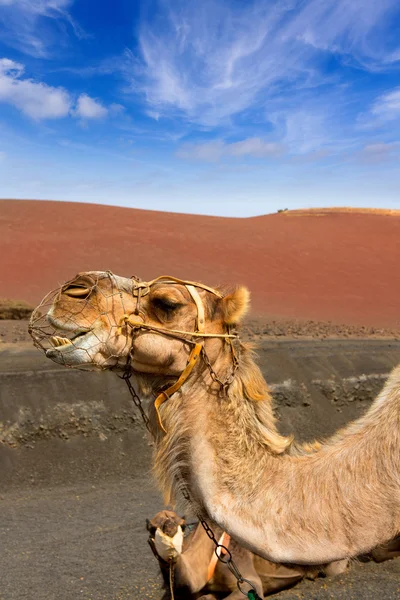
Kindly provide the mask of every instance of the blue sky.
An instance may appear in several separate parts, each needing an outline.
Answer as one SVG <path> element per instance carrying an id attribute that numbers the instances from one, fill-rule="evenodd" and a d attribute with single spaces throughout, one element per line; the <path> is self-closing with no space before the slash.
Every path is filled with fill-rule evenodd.
<path id="1" fill-rule="evenodd" d="M 400 207 L 400 2 L 391 0 L 114 0 L 0 0 L 0 197 L 54 199 L 93 202 L 159 210 L 239 216 L 269 213 L 281 208 L 332 206 Z"/>

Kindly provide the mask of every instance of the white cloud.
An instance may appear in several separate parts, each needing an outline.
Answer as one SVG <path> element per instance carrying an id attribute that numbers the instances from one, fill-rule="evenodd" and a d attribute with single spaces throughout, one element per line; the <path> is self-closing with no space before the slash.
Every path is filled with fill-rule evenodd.
<path id="1" fill-rule="evenodd" d="M 119 116 L 123 110 L 122 105 L 112 104 L 109 109 L 96 100 L 85 94 L 80 94 L 74 107 L 74 99 L 70 93 L 63 88 L 50 86 L 44 83 L 35 81 L 24 77 L 25 66 L 7 58 L 0 58 L 0 102 L 5 102 L 12 105 L 24 114 L 34 120 L 57 119 L 70 115 L 83 120 L 104 119 L 109 113 L 113 116 Z"/>
<path id="2" fill-rule="evenodd" d="M 397 0 L 381 0 L 379 3 L 373 0 L 313 0 L 307 0 L 290 22 L 286 30 L 286 37 L 291 38 L 296 37 L 314 48 L 329 51 L 336 55 L 342 55 L 364 67 L 375 69 L 384 64 L 388 56 L 387 47 L 382 37 L 382 30 L 385 26 L 390 25 L 392 16 L 398 8 Z M 392 50 L 392 61 L 399 46 Z M 295 6 L 300 5 L 299 1 L 294 3 Z"/>
<path id="3" fill-rule="evenodd" d="M 391 121 L 400 120 L 400 86 L 395 88 L 380 95 L 376 99 L 365 112 L 361 112 L 357 118 L 357 126 L 359 130 L 365 130 L 365 131 L 377 129 L 388 128 Z"/>
<path id="4" fill-rule="evenodd" d="M 209 162 L 216 162 L 225 157 L 242 157 L 247 156 L 259 158 L 275 158 L 281 156 L 285 151 L 285 147 L 281 144 L 273 142 L 266 142 L 259 138 L 249 138 L 239 142 L 231 143 L 226 143 L 220 140 L 196 144 L 185 144 L 178 150 L 177 155 L 179 158 L 199 160 Z"/>
<path id="5" fill-rule="evenodd" d="M 103 105 L 86 94 L 81 94 L 78 99 L 74 115 L 83 119 L 100 119 L 106 117 L 109 111 Z"/>
<path id="6" fill-rule="evenodd" d="M 22 75 L 25 69 L 23 65 L 12 60 L 7 58 L 2 58 L 0 61 L 0 75 L 8 76 L 14 78 L 16 78 Z"/>
<path id="7" fill-rule="evenodd" d="M 34 81 L 30 79 L 22 79 L 24 71 L 24 66 L 11 60 L 2 58 L 0 61 L 0 101 L 8 103 L 14 106 L 27 116 L 35 120 L 48 119 L 54 119 L 67 116 L 71 108 L 71 98 L 68 92 L 62 88 L 49 86 L 43 83 Z"/>
<path id="8" fill-rule="evenodd" d="M 260 0 L 243 3 L 228 3 L 221 0 L 203 0 L 197 3 L 184 0 L 163 0 L 152 13 L 151 20 L 142 23 L 140 33 L 141 67 L 131 69 L 135 87 L 144 93 L 150 109 L 155 115 L 178 114 L 192 122 L 209 127 L 228 123 L 232 116 L 250 108 L 264 107 L 268 115 L 269 101 L 280 93 L 280 86 L 295 90 L 303 86 L 326 84 L 326 75 L 320 71 L 321 50 L 368 69 L 383 68 L 390 54 L 392 62 L 399 53 L 394 39 L 380 35 L 398 6 L 397 0 L 323 0 L 284 0 L 267 2 Z"/>
<path id="9" fill-rule="evenodd" d="M 67 39 L 65 23 L 70 26 L 76 37 L 81 38 L 88 36 L 72 17 L 68 10 L 75 0 L 0 0 L 0 24 L 2 28 L 2 43 L 32 56 L 46 58 L 49 54 L 49 48 L 57 47 L 58 52 Z"/>
<path id="10" fill-rule="evenodd" d="M 395 119 L 400 118 L 400 87 L 398 87 L 393 90 L 387 93 L 382 95 L 378 98 L 374 104 L 371 109 L 371 113 L 381 121 L 389 121 Z"/>

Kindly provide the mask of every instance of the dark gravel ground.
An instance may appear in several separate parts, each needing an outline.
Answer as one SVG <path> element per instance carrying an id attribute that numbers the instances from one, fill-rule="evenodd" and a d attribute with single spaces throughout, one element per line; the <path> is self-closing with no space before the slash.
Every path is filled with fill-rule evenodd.
<path id="1" fill-rule="evenodd" d="M 151 482 L 149 475 L 145 474 L 132 480 L 110 481 L 100 484 L 81 483 L 73 487 L 44 488 L 15 491 L 1 495 L 0 530 L 1 563 L 0 578 L 0 600 L 73 600 L 77 599 L 96 600 L 160 600 L 162 596 L 161 583 L 156 563 L 146 542 L 145 519 L 161 508 L 161 501 Z M 400 558 L 378 565 L 373 563 L 353 565 L 346 575 L 312 581 L 304 581 L 294 588 L 277 595 L 283 600 L 382 600 L 394 600 L 400 598 Z"/>
<path id="2" fill-rule="evenodd" d="M 147 476 L 142 476 L 133 481 L 115 481 L 100 485 L 81 484 L 71 487 L 45 488 L 8 493 L 2 496 L 0 520 L 1 572 L 0 600 L 73 600 L 78 598 L 94 600 L 159 599 L 161 595 L 157 566 L 146 541 L 145 519 L 161 508 L 161 503 Z"/>

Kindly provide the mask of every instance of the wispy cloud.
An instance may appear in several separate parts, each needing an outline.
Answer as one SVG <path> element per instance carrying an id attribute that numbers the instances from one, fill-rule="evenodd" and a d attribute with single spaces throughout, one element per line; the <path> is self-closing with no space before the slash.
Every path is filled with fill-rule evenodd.
<path id="1" fill-rule="evenodd" d="M 328 144 L 331 136 L 331 127 L 328 122 L 331 116 L 332 108 L 327 107 L 324 111 L 319 110 L 315 107 L 296 108 L 290 107 L 285 111 L 278 111 L 275 113 L 271 113 L 270 118 L 275 127 L 276 131 L 281 135 L 283 141 L 293 154 L 307 154 L 315 151 Z"/>
<path id="2" fill-rule="evenodd" d="M 326 76 L 320 68 L 321 59 L 327 54 L 355 64 L 364 69 L 377 69 L 387 64 L 389 55 L 393 63 L 400 58 L 397 41 L 382 43 L 382 36 L 378 37 L 398 6 L 397 0 L 383 0 L 378 3 L 373 0 L 277 0 L 270 2 L 255 0 L 244 3 L 228 2 L 221 0 L 204 0 L 194 3 L 183 0 L 162 0 L 155 2 L 158 10 L 151 13 L 158 16 L 142 23 L 140 31 L 141 68 L 133 71 L 134 86 L 144 93 L 148 104 L 156 115 L 179 115 L 196 124 L 211 127 L 229 122 L 232 117 L 251 108 L 264 107 L 267 122 L 270 100 L 280 94 L 283 85 L 287 90 L 326 84 Z"/>
<path id="3" fill-rule="evenodd" d="M 398 86 L 378 95 L 372 103 L 363 111 L 358 115 L 356 124 L 359 130 L 387 130 L 388 135 L 391 137 L 395 134 L 397 128 L 393 128 L 394 122 L 400 123 L 400 86 Z"/>
<path id="4" fill-rule="evenodd" d="M 69 10 L 75 0 L 0 0 L 0 19 L 2 42 L 9 46 L 34 57 L 47 58 L 51 48 L 56 47 L 59 51 L 62 44 L 66 39 L 65 24 L 69 26 L 76 37 L 80 39 L 87 37 L 86 33 L 72 17 Z"/>
<path id="5" fill-rule="evenodd" d="M 265 141 L 259 138 L 249 138 L 238 142 L 232 143 L 226 143 L 221 140 L 217 140 L 209 142 L 196 144 L 185 144 L 176 152 L 179 158 L 199 160 L 209 162 L 218 162 L 220 159 L 228 157 L 241 157 L 270 158 L 276 158 L 284 154 L 285 148 L 282 144 Z"/>
<path id="6" fill-rule="evenodd" d="M 376 100 L 371 109 L 371 114 L 375 117 L 382 121 L 389 121 L 400 118 L 400 86 L 382 95 Z"/>

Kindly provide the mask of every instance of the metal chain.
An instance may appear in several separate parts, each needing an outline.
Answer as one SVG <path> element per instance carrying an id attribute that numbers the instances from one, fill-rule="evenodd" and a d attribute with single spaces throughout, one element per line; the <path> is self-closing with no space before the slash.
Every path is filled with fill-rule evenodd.
<path id="1" fill-rule="evenodd" d="M 204 519 L 201 514 L 196 511 L 195 512 L 208 537 L 212 540 L 215 545 L 214 551 L 219 561 L 227 566 L 230 571 L 236 579 L 239 591 L 250 600 L 262 600 L 258 594 L 252 582 L 242 576 L 235 562 L 232 557 L 230 550 L 218 542 L 212 529 Z M 232 364 L 232 371 L 230 376 L 224 381 L 220 380 L 213 368 L 203 346 L 202 351 L 202 356 L 204 361 L 210 372 L 211 377 L 220 387 L 225 393 L 232 382 L 239 366 L 239 361 L 235 351 L 231 342 Z M 132 373 L 130 366 L 130 356 L 128 356 L 125 372 L 121 377 L 126 383 L 135 406 L 139 409 L 143 421 L 154 440 L 154 434 L 151 428 L 149 419 L 143 408 L 141 401 L 130 380 Z M 180 483 L 179 488 L 185 500 L 193 507 L 193 505 L 188 488 L 181 474 L 179 475 Z M 173 583 L 172 564 L 170 564 L 170 587 L 173 599 Z M 250 586 L 246 593 L 243 588 L 243 585 Z M 224 555 L 222 553 L 223 549 Z"/>
<path id="2" fill-rule="evenodd" d="M 215 545 L 214 551 L 219 561 L 227 566 L 230 571 L 236 579 L 237 585 L 240 592 L 251 600 L 262 600 L 258 594 L 252 582 L 242 576 L 240 571 L 235 562 L 229 549 L 224 545 L 219 543 L 212 529 L 199 512 L 195 511 L 198 519 L 206 533 L 208 537 L 212 540 Z M 193 507 L 193 504 L 187 486 L 181 475 L 180 478 L 180 490 L 185 500 Z M 243 587 L 246 583 L 249 587 L 248 591 L 244 591 Z"/>
<path id="3" fill-rule="evenodd" d="M 124 373 L 120 378 L 124 380 L 126 384 L 131 395 L 133 401 L 135 405 L 139 410 L 143 421 L 146 427 L 150 434 L 154 437 L 153 432 L 150 425 L 150 421 L 146 413 L 143 408 L 141 400 L 134 388 L 130 380 L 132 373 L 127 369 Z"/>
<path id="4" fill-rule="evenodd" d="M 231 347 L 232 363 L 232 368 L 231 373 L 223 382 L 219 377 L 213 367 L 209 359 L 206 351 L 204 345 L 201 350 L 201 354 L 202 358 L 210 373 L 212 380 L 220 386 L 220 390 L 226 395 L 230 385 L 233 381 L 235 377 L 240 364 L 238 357 L 234 349 L 233 344 L 230 340 L 229 342 Z"/>

